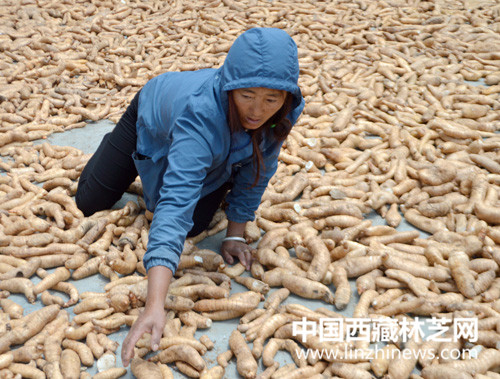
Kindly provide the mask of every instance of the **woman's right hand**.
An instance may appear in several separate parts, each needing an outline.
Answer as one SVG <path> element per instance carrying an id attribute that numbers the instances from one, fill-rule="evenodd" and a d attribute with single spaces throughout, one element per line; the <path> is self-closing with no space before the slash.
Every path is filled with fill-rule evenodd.
<path id="1" fill-rule="evenodd" d="M 151 350 L 157 351 L 166 321 L 165 308 L 165 300 L 169 285 L 173 275 L 171 270 L 163 265 L 151 267 L 148 271 L 148 288 L 145 309 L 139 316 L 132 326 L 122 345 L 121 357 L 124 367 L 128 366 L 129 362 L 134 357 L 134 346 L 144 333 L 151 333 Z"/>
<path id="2" fill-rule="evenodd" d="M 159 346 L 166 320 L 165 312 L 163 307 L 155 306 L 157 307 L 146 308 L 139 316 L 132 326 L 122 345 L 121 356 L 122 362 L 124 367 L 127 367 L 134 354 L 134 348 L 138 340 L 142 337 L 144 333 L 151 333 L 151 350 L 156 351 Z"/>

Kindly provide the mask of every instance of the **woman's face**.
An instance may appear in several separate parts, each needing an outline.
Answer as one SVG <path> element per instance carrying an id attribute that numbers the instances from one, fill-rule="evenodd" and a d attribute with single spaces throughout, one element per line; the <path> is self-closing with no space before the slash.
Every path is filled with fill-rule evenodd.
<path id="1" fill-rule="evenodd" d="M 251 88 L 247 88 L 237 89 L 233 91 L 233 99 L 237 109 L 241 124 L 246 129 L 254 130 L 259 128 L 283 106 L 286 96 L 286 91 L 266 88 L 262 87 L 253 87 Z"/>

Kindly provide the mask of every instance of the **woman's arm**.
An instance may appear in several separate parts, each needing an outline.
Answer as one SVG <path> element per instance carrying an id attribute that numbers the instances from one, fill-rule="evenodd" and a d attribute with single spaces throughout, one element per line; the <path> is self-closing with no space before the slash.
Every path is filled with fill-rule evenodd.
<path id="1" fill-rule="evenodd" d="M 134 353 L 134 347 L 139 338 L 146 332 L 152 333 L 151 347 L 154 352 L 160 340 L 165 323 L 165 299 L 171 279 L 177 268 L 186 235 L 193 225 L 192 218 L 193 212 L 199 198 L 207 170 L 211 167 L 214 157 L 209 142 L 205 140 L 205 136 L 200 132 L 198 124 L 191 124 L 189 119 L 178 120 L 172 135 L 172 141 L 168 156 L 168 165 L 162 179 L 163 180 L 149 233 L 147 252 L 142 259 L 148 274 L 148 288 L 145 308 L 130 330 L 122 345 L 122 363 L 127 366 Z"/>
<path id="2" fill-rule="evenodd" d="M 130 359 L 133 357 L 135 344 L 141 338 L 144 333 L 149 333 L 152 335 L 151 342 L 151 350 L 156 351 L 159 345 L 165 323 L 165 301 L 169 285 L 172 278 L 172 271 L 164 266 L 154 266 L 148 270 L 148 288 L 145 309 L 133 325 L 123 343 L 121 355 L 123 366 L 128 366 Z"/>
<path id="3" fill-rule="evenodd" d="M 150 229 L 147 250 L 143 258 L 144 265 L 147 270 L 158 265 L 166 266 L 175 273 L 187 234 L 193 225 L 193 213 L 200 197 L 206 176 L 214 160 L 214 153 L 202 134 L 196 129 L 196 125 L 191 125 L 187 119 L 182 122 L 178 121 L 172 136 L 172 141 L 168 155 L 168 165 L 162 179 L 162 185 L 159 192 L 159 197 L 154 210 L 154 215 Z"/>
<path id="4" fill-rule="evenodd" d="M 260 176 L 257 185 L 253 186 L 256 171 L 253 160 L 248 161 L 239 168 L 234 177 L 234 184 L 226 199 L 228 206 L 226 210 L 226 214 L 229 220 L 239 222 L 252 221 L 255 217 L 255 212 L 261 203 L 261 199 L 270 179 L 277 170 L 278 162 L 278 158 L 282 142 L 275 142 L 263 152 L 263 162 L 265 169 L 260 170 Z"/>
<path id="5" fill-rule="evenodd" d="M 239 223 L 241 222 L 228 221 L 228 224 L 226 233 L 226 237 L 234 237 L 232 236 L 240 237 L 244 237 L 245 228 L 246 226 L 246 222 Z"/>

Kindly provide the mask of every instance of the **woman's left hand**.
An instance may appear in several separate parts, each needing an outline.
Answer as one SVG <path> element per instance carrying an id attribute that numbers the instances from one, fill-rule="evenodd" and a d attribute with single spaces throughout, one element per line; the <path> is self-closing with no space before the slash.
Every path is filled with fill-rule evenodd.
<path id="1" fill-rule="evenodd" d="M 254 249 L 245 243 L 238 241 L 226 241 L 222 243 L 221 251 L 222 255 L 225 261 L 230 265 L 234 264 L 234 257 L 238 257 L 241 264 L 244 265 L 247 270 L 249 270 L 252 262 L 252 252 Z"/>

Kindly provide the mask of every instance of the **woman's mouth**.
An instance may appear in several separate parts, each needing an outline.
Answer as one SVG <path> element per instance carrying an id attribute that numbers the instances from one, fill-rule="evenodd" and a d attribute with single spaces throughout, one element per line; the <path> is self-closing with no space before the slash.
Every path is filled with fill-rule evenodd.
<path id="1" fill-rule="evenodd" d="M 259 125 L 260 124 L 260 120 L 258 119 L 248 118 L 247 116 L 247 123 L 253 126 Z"/>

